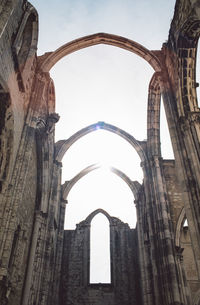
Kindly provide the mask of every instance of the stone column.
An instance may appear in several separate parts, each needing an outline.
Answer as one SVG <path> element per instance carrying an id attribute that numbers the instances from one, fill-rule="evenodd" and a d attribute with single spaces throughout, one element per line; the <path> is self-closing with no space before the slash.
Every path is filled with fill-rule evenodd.
<path id="1" fill-rule="evenodd" d="M 137 224 L 138 246 L 138 253 L 140 269 L 141 279 L 141 285 L 140 283 L 141 290 L 141 294 L 143 305 L 152 305 L 154 304 L 152 280 L 152 269 L 150 259 L 150 243 L 148 231 L 149 231 L 149 227 L 147 219 L 146 203 L 144 193 L 144 191 L 143 187 L 142 187 L 137 197 L 134 202 L 135 202 L 137 215 Z"/>
<path id="2" fill-rule="evenodd" d="M 200 211 L 199 207 L 200 197 L 200 158 L 199 154 L 200 148 L 199 144 L 200 142 L 200 112 L 188 112 L 187 116 L 180 116 L 178 119 L 177 111 L 175 105 L 176 100 L 168 83 L 164 81 L 162 90 L 163 92 L 163 99 L 171 138 L 175 157 L 175 161 L 177 172 L 177 177 L 182 188 L 182 197 L 191 234 L 191 238 L 198 270 L 198 275 L 200 279 Z"/>
<path id="3" fill-rule="evenodd" d="M 31 247 L 30 251 L 28 264 L 25 284 L 22 302 L 22 305 L 31 305 L 35 303 L 33 302 L 38 302 L 38 288 L 40 287 L 41 275 L 41 269 L 40 267 L 42 263 L 45 240 L 44 228 L 46 225 L 46 214 L 42 213 L 43 212 L 38 211 L 35 216 L 34 231 L 33 231 Z"/>
<path id="4" fill-rule="evenodd" d="M 34 90 L 32 96 L 32 114 L 29 112 L 30 118 L 34 121 L 36 134 L 37 162 L 37 196 L 35 206 L 35 217 L 32 230 L 33 230 L 30 250 L 28 260 L 27 258 L 28 264 L 22 299 L 22 304 L 26 305 L 41 304 L 41 292 L 42 278 L 44 270 L 45 254 L 47 250 L 47 245 L 49 240 L 48 229 L 49 218 L 51 217 L 49 209 L 49 201 L 52 171 L 54 140 L 53 142 L 52 126 L 51 121 L 49 124 L 49 116 L 47 116 L 47 102 L 48 97 L 46 93 L 50 79 L 48 73 L 38 73 L 36 78 Z"/>
<path id="5" fill-rule="evenodd" d="M 65 213 L 66 205 L 69 201 L 62 199 L 60 203 L 59 204 L 60 210 L 59 208 L 58 225 L 57 232 L 56 253 L 54 271 L 52 282 L 52 291 L 49 291 L 48 303 L 49 305 L 53 305 L 59 302 L 60 300 L 60 284 L 61 280 L 62 264 L 63 251 L 64 233 L 64 225 Z"/>
<path id="6" fill-rule="evenodd" d="M 154 294 L 155 300 L 154 304 L 159 305 L 185 304 L 181 297 L 180 288 L 180 283 L 178 277 L 174 251 L 174 239 L 169 211 L 169 208 L 164 183 L 162 171 L 162 160 L 156 156 L 142 164 L 144 172 L 144 183 L 147 211 L 147 217 L 149 225 L 149 231 L 151 260 L 153 272 L 153 278 Z"/>

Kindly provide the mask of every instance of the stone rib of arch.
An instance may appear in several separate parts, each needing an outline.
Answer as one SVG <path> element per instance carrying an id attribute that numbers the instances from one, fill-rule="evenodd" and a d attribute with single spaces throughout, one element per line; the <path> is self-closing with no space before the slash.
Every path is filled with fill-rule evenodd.
<path id="1" fill-rule="evenodd" d="M 83 177 L 92 171 L 97 169 L 101 168 L 101 165 L 97 163 L 98 164 L 93 164 L 87 167 L 81 171 L 74 177 L 69 181 L 66 181 L 63 185 L 62 190 L 63 198 L 66 199 L 67 199 L 69 193 L 74 185 Z M 135 181 L 131 181 L 131 179 L 121 171 L 120 170 L 113 167 L 110 167 L 109 170 L 118 176 L 123 180 L 124 180 L 129 187 L 135 198 L 137 196 L 138 188 L 138 186 L 140 186 L 139 182 Z"/>
<path id="2" fill-rule="evenodd" d="M 160 73 L 155 72 L 152 77 L 149 86 L 148 98 L 147 115 L 147 141 L 148 153 L 152 156 L 154 155 L 161 156 L 160 137 L 160 103 L 161 99 L 160 80 L 161 76 Z"/>
<path id="3" fill-rule="evenodd" d="M 49 52 L 44 54 L 44 60 L 41 64 L 40 69 L 44 72 L 49 72 L 52 67 L 61 59 L 66 56 L 74 52 L 84 48 L 100 44 L 110 45 L 124 49 L 133 53 L 139 56 L 148 62 L 152 66 L 155 71 L 161 71 L 161 66 L 159 60 L 154 53 L 138 43 L 134 41 L 124 37 L 116 35 L 105 33 L 98 33 L 82 37 L 65 44 L 53 52 Z"/>
<path id="4" fill-rule="evenodd" d="M 75 143 L 77 140 L 91 132 L 101 129 L 109 131 L 118 135 L 125 139 L 128 142 L 134 147 L 139 156 L 142 162 L 146 160 L 146 155 L 144 150 L 142 146 L 142 144 L 147 143 L 144 141 L 139 141 L 137 140 L 132 136 L 126 132 L 119 128 L 110 124 L 108 124 L 104 122 L 99 122 L 88 126 L 87 127 L 80 130 L 72 136 L 66 140 L 62 140 L 57 142 L 55 145 L 55 159 L 59 162 L 61 162 L 64 155 L 73 143 Z"/>

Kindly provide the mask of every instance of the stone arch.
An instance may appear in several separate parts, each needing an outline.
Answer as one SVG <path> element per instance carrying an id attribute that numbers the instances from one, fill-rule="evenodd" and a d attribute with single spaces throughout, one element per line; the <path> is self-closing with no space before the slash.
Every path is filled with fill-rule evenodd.
<path id="1" fill-rule="evenodd" d="M 62 190 L 62 194 L 64 199 L 67 199 L 69 193 L 74 185 L 83 177 L 92 171 L 100 168 L 102 166 L 98 164 L 94 164 L 87 167 L 80 172 L 74 177 L 69 181 L 66 181 L 63 185 Z M 135 198 L 137 195 L 137 193 L 140 187 L 140 186 L 139 182 L 135 181 L 131 181 L 129 177 L 127 176 L 121 171 L 113 167 L 110 167 L 110 171 L 112 172 L 121 178 L 129 187 Z"/>
<path id="2" fill-rule="evenodd" d="M 175 237 L 175 244 L 176 250 L 178 255 L 180 255 L 182 262 L 182 268 L 183 278 L 185 282 L 185 287 L 188 286 L 187 289 L 191 290 L 192 301 L 193 299 L 194 301 L 194 294 L 197 290 L 196 291 L 197 288 L 193 282 L 198 281 L 197 264 L 195 257 L 194 247 L 193 246 L 191 238 L 191 233 L 189 229 L 188 225 L 184 226 L 184 223 L 186 219 L 186 215 L 185 208 L 183 207 L 178 218 L 176 226 Z"/>
<path id="3" fill-rule="evenodd" d="M 147 49 L 143 46 L 127 38 L 116 35 L 105 33 L 97 33 L 92 35 L 87 36 L 77 39 L 65 44 L 53 52 L 45 53 L 43 62 L 41 64 L 40 69 L 45 72 L 49 72 L 52 67 L 61 59 L 67 55 L 74 52 L 84 48 L 100 44 L 112 45 L 120 48 L 125 49 L 141 57 L 145 60 L 152 66 L 155 71 L 161 71 L 161 68 L 159 60 L 153 52 Z"/>
<path id="4" fill-rule="evenodd" d="M 89 133 L 100 129 L 106 130 L 116 134 L 122 137 L 123 138 L 133 146 L 138 154 L 142 162 L 146 160 L 146 154 L 144 148 L 147 142 L 143 141 L 139 141 L 129 134 L 121 129 L 110 124 L 109 124 L 102 122 L 98 122 L 80 130 L 72 136 L 66 140 L 62 140 L 57 142 L 55 145 L 56 145 L 55 150 L 55 159 L 59 162 L 61 162 L 64 155 L 73 143 L 74 143 L 79 139 Z"/>
<path id="5" fill-rule="evenodd" d="M 111 223 L 112 219 L 110 215 L 103 209 L 99 209 L 101 208 L 97 209 L 88 215 L 85 221 L 86 223 L 90 224 L 91 222 L 95 216 L 101 213 L 102 214 L 108 219 L 109 223 Z"/>
<path id="6" fill-rule="evenodd" d="M 87 225 L 90 225 L 91 222 L 95 216 L 99 214 L 103 214 L 108 220 L 110 225 L 115 225 L 117 221 L 121 222 L 121 220 L 117 218 L 112 216 L 107 212 L 103 209 L 99 208 L 95 210 L 88 215 L 84 221 Z"/>

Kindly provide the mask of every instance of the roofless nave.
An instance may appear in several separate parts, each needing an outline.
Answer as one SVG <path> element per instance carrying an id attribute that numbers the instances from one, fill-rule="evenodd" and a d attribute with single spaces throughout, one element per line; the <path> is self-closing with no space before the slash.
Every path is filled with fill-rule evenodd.
<path id="1" fill-rule="evenodd" d="M 54 52 L 48 52 L 38 57 L 36 53 L 38 37 L 38 15 L 33 6 L 24 0 L 1 1 L 0 40 L 1 57 L 0 62 L 0 190 L 0 303 L 4 305 L 49 305 L 53 304 L 68 305 L 88 304 L 93 305 L 107 304 L 114 305 L 157 305 L 200 304 L 200 149 L 199 145 L 200 131 L 199 111 L 196 92 L 196 54 L 200 28 L 200 14 L 199 1 L 191 0 L 177 1 L 168 39 L 161 50 L 151 51 L 129 39 L 111 34 L 99 33 L 77 39 L 62 46 Z M 149 85 L 148 99 L 147 140 L 139 141 L 119 127 L 102 122 L 88 126 L 74 134 L 70 139 L 54 143 L 54 126 L 60 117 L 55 113 L 55 94 L 54 85 L 49 73 L 50 69 L 62 58 L 73 52 L 97 44 L 106 44 L 122 48 L 139 56 L 148 62 L 153 68 L 155 72 Z M 137 213 L 137 225 L 134 230 L 102 209 L 95 210 L 73 230 L 64 230 L 64 217 L 67 196 L 74 184 L 85 175 L 99 166 L 90 164 L 71 180 L 61 186 L 62 158 L 72 144 L 85 135 L 94 131 L 97 126 L 102 129 L 112 132 L 125 139 L 136 151 L 140 157 L 144 180 L 142 184 L 130 180 L 126 174 L 115 168 L 110 169 L 128 184 L 134 196 Z M 111 283 L 92 284 L 89 277 L 90 261 L 90 224 L 100 212 L 108 220 L 110 231 L 110 253 Z M 175 160 L 163 160 L 160 151 L 160 102 L 161 94 L 163 100 L 174 153 Z M 187 217 L 188 226 L 184 224 Z"/>

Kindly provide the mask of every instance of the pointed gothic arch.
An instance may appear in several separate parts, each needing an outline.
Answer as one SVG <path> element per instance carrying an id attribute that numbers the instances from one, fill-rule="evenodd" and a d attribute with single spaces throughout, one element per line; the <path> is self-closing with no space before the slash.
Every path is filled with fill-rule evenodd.
<path id="1" fill-rule="evenodd" d="M 89 248 L 90 252 L 89 257 L 89 284 L 97 284 L 102 283 L 107 284 L 111 284 L 111 262 L 110 239 L 110 220 L 107 215 L 103 210 L 97 210 L 94 214 L 90 220 L 90 237 Z M 99 261 L 99 256 L 101 257 L 101 261 Z"/>
<path id="2" fill-rule="evenodd" d="M 59 60 L 68 55 L 83 48 L 90 47 L 95 45 L 102 44 L 110 45 L 124 49 L 133 53 L 139 56 L 148 62 L 152 66 L 155 71 L 161 71 L 161 66 L 158 58 L 154 52 L 149 50 L 143 46 L 136 42 L 127 38 L 116 35 L 105 33 L 98 33 L 82 37 L 65 44 L 53 52 L 49 52 L 44 54 L 44 58 L 41 64 L 40 69 L 44 72 L 49 72 L 50 70 Z"/>
<path id="3" fill-rule="evenodd" d="M 139 156 L 142 162 L 146 160 L 146 156 L 145 149 L 146 141 L 139 141 L 137 140 L 132 136 L 123 130 L 117 127 L 110 124 L 108 124 L 104 122 L 99 122 L 88 126 L 87 127 L 80 130 L 66 140 L 61 140 L 55 143 L 55 159 L 59 162 L 61 162 L 64 155 L 73 143 L 74 143 L 79 139 L 89 133 L 100 129 L 106 130 L 116 134 L 122 137 L 123 138 L 134 147 Z"/>
<path id="4" fill-rule="evenodd" d="M 62 194 L 64 199 L 66 200 L 68 196 L 69 193 L 74 185 L 83 177 L 92 171 L 100 168 L 102 166 L 98 164 L 94 164 L 87 167 L 80 172 L 74 177 L 69 181 L 67 181 L 63 184 L 62 189 Z M 121 178 L 128 186 L 133 194 L 134 197 L 138 196 L 137 195 L 137 193 L 140 187 L 141 186 L 139 182 L 135 181 L 130 181 L 132 180 L 121 171 L 120 170 L 113 167 L 110 167 L 110 171 L 112 172 Z"/>
<path id="5" fill-rule="evenodd" d="M 111 218 L 109 214 L 103 209 L 99 208 L 100 209 L 97 209 L 89 214 L 86 219 L 85 221 L 89 224 L 90 224 L 93 218 L 100 213 L 102 214 L 108 219 L 109 223 L 111 222 Z"/>

